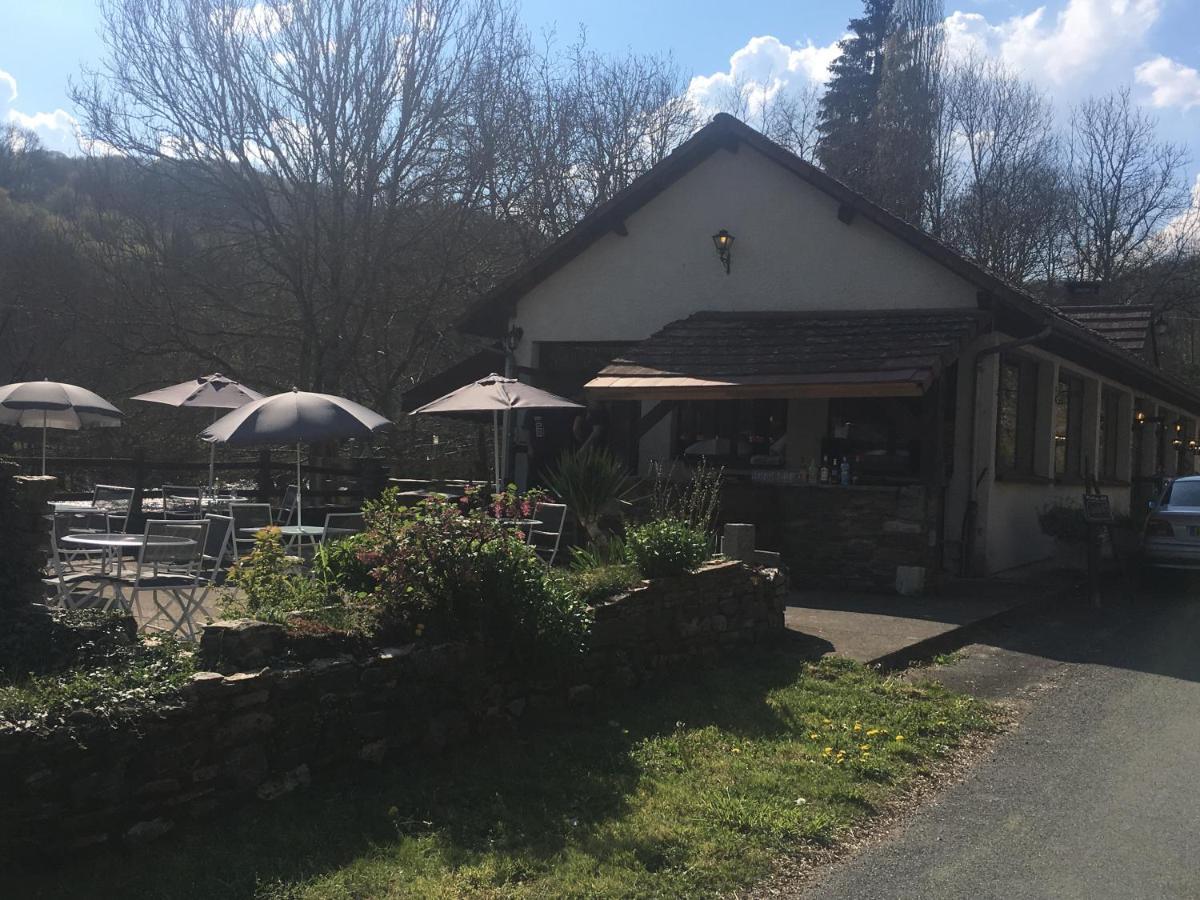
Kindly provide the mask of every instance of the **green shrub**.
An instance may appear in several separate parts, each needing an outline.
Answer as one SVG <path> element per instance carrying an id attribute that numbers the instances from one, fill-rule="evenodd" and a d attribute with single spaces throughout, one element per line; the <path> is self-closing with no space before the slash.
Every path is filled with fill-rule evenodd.
<path id="1" fill-rule="evenodd" d="M 579 602 L 592 606 L 613 596 L 623 593 L 640 584 L 642 580 L 641 574 L 635 566 L 628 564 L 609 564 L 588 568 L 573 568 L 562 576 L 565 586 Z"/>
<path id="2" fill-rule="evenodd" d="M 548 486 L 567 505 L 587 534 L 592 543 L 603 543 L 610 536 L 603 520 L 622 516 L 629 497 L 637 486 L 637 481 L 626 473 L 626 466 L 611 453 L 602 449 L 589 448 L 563 454 L 547 477 Z"/>
<path id="3" fill-rule="evenodd" d="M 324 585 L 328 592 L 342 592 L 357 594 L 370 592 L 376 584 L 371 576 L 371 566 L 361 560 L 360 555 L 368 547 L 370 540 L 365 534 L 359 533 L 334 541 L 326 542 L 319 545 L 314 555 L 312 567 L 313 576 Z"/>
<path id="4" fill-rule="evenodd" d="M 1088 528 L 1082 507 L 1077 505 L 1056 503 L 1045 505 L 1038 513 L 1039 524 L 1044 534 L 1068 542 L 1083 542 L 1087 540 Z"/>
<path id="5" fill-rule="evenodd" d="M 367 525 L 358 558 L 369 567 L 375 588 L 367 600 L 373 612 L 373 630 L 377 636 L 392 640 L 426 635 L 440 639 L 477 639 L 509 652 L 524 662 L 535 663 L 579 651 L 588 627 L 585 605 L 561 588 L 532 549 L 517 534 L 478 512 L 463 516 L 454 504 L 432 499 L 411 508 L 402 508 L 394 494 L 386 493 L 380 500 L 364 509 Z"/>
<path id="6" fill-rule="evenodd" d="M 254 549 L 230 571 L 228 582 L 236 591 L 226 591 L 221 610 L 227 615 L 249 617 L 263 621 L 284 623 L 291 612 L 321 609 L 329 605 L 330 597 L 322 584 L 302 573 L 299 558 L 286 554 L 279 528 L 265 528 L 257 534 Z"/>
<path id="7" fill-rule="evenodd" d="M 658 519 L 627 529 L 625 543 L 627 557 L 647 579 L 679 575 L 698 568 L 709 555 L 708 539 L 704 532 L 684 521 L 676 519 Z"/>

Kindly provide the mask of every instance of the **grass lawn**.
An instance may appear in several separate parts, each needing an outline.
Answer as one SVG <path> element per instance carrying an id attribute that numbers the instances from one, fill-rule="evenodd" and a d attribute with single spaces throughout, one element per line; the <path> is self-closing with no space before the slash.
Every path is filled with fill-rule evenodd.
<path id="1" fill-rule="evenodd" d="M 705 897 L 750 884 L 767 874 L 773 860 L 810 842 L 835 842 L 842 828 L 865 817 L 931 760 L 946 753 L 968 732 L 990 728 L 990 712 L 981 704 L 932 686 L 911 686 L 841 660 L 809 664 L 779 651 L 749 662 L 682 677 L 598 712 L 594 719 L 554 722 L 530 738 L 498 740 L 476 749 L 318 780 L 309 790 L 188 827 L 138 851 L 96 853 L 80 864 L 22 876 L 5 873 L 5 889 L 14 897 L 60 896 L 188 898 L 563 897 Z"/>

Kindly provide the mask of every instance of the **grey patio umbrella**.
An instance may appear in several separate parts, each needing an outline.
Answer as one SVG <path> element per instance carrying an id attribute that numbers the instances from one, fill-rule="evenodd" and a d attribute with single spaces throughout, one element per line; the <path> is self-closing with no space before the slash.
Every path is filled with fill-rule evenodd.
<path id="1" fill-rule="evenodd" d="M 122 413 L 118 409 L 90 390 L 72 384 L 44 381 L 14 383 L 0 387 L 0 424 L 42 429 L 42 475 L 46 474 L 47 429 L 76 430 L 86 427 L 115 427 L 121 424 Z"/>
<path id="2" fill-rule="evenodd" d="M 458 415 L 491 412 L 494 432 L 494 469 L 496 492 L 502 491 L 500 427 L 500 413 L 516 409 L 582 408 L 581 404 L 510 378 L 494 373 L 455 390 L 412 411 L 409 415 L 424 414 Z"/>
<path id="3" fill-rule="evenodd" d="M 302 526 L 301 443 L 366 436 L 388 425 L 390 421 L 365 407 L 342 397 L 294 390 L 253 401 L 222 417 L 200 434 L 202 440 L 237 447 L 249 447 L 296 443 L 297 498 L 297 524 Z"/>
<path id="4" fill-rule="evenodd" d="M 213 423 L 217 418 L 217 409 L 235 409 L 255 400 L 262 399 L 262 394 L 217 372 L 167 387 L 134 396 L 132 400 L 164 404 L 175 407 L 213 408 Z M 211 491 L 214 483 L 215 443 L 210 446 L 209 474 L 208 483 Z"/>

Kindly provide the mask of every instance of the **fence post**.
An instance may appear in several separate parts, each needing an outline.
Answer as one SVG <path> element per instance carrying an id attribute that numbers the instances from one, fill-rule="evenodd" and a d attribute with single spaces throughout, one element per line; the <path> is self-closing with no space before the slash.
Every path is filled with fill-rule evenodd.
<path id="1" fill-rule="evenodd" d="M 134 450 L 133 459 L 133 494 L 131 498 L 127 516 L 126 531 L 132 530 L 137 531 L 141 529 L 143 519 L 142 506 L 146 475 L 145 456 L 145 449 L 140 447 Z M 163 514 L 165 517 L 165 506 Z"/>
<path id="2" fill-rule="evenodd" d="M 271 472 L 271 451 L 267 449 L 259 452 L 256 500 L 261 503 L 269 503 L 274 495 L 274 484 Z"/>

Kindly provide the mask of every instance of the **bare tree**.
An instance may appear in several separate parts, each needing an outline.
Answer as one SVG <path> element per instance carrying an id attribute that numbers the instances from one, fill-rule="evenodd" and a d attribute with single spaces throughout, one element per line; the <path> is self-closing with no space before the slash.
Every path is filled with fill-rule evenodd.
<path id="1" fill-rule="evenodd" d="M 1000 63 L 975 57 L 955 67 L 946 80 L 944 93 L 950 127 L 948 142 L 956 148 L 954 167 L 958 169 L 958 180 L 945 227 L 946 237 L 968 255 L 1006 280 L 1019 283 L 1045 272 L 1049 252 L 1046 235 L 1057 232 L 1062 224 L 1057 160 L 1058 150 L 1050 102 L 1033 87 L 1004 70 Z"/>
<path id="2" fill-rule="evenodd" d="M 740 75 L 735 81 L 726 85 L 716 98 L 716 108 L 745 122 L 808 162 L 816 162 L 816 149 L 819 136 L 817 126 L 819 111 L 820 95 L 816 85 L 809 83 L 794 87 L 769 72 L 761 81 L 754 81 Z"/>
<path id="3" fill-rule="evenodd" d="M 108 61 L 72 91 L 88 137 L 172 178 L 179 189 L 210 205 L 209 238 L 248 258 L 273 315 L 257 324 L 290 341 L 296 381 L 315 388 L 336 389 L 377 322 L 397 316 L 395 286 L 411 275 L 407 247 L 418 247 L 430 216 L 410 214 L 446 197 L 455 159 L 447 148 L 497 8 L 485 0 L 417 0 L 404 4 L 380 0 L 318 0 L 302 3 L 267 0 L 249 7 L 227 0 L 112 0 L 104 8 Z M 188 333 L 193 319 L 166 309 L 167 335 Z M 228 302 L 228 292 L 193 270 L 203 292 Z M 235 315 L 243 329 L 251 326 L 249 311 L 225 308 L 212 313 Z M 413 296 L 405 315 L 420 319 L 427 308 Z"/>
<path id="4" fill-rule="evenodd" d="M 1084 101 L 1072 111 L 1068 148 L 1068 173 L 1071 207 L 1068 229 L 1072 265 L 1077 277 L 1115 285 L 1151 263 L 1163 263 L 1163 254 L 1178 254 L 1184 246 L 1164 247 L 1161 231 L 1189 207 L 1190 195 L 1183 176 L 1188 157 L 1183 147 L 1157 140 L 1156 121 L 1133 103 L 1128 87 L 1109 95 Z"/>

